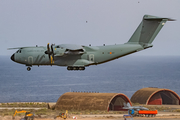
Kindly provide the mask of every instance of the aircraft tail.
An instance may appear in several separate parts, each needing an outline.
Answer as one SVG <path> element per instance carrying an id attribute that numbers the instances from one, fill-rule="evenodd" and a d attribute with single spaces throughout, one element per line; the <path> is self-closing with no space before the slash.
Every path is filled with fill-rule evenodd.
<path id="1" fill-rule="evenodd" d="M 152 47 L 152 45 L 151 44 L 159 32 L 166 22 L 167 21 L 174 21 L 173 19 L 165 18 L 158 17 L 149 15 L 144 15 L 144 16 L 142 21 L 134 33 L 131 37 L 129 41 L 126 43 L 135 44 L 140 44 L 145 48 Z"/>
<path id="2" fill-rule="evenodd" d="M 124 105 L 124 107 L 131 107 L 130 103 L 128 101 L 127 103 L 123 103 Z"/>

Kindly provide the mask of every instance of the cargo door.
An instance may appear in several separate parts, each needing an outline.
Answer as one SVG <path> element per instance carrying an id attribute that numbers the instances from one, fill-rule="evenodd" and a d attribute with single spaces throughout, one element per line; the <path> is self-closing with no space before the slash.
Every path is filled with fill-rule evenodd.
<path id="1" fill-rule="evenodd" d="M 30 56 L 28 58 L 28 64 L 31 65 L 33 64 L 33 58 L 34 57 Z"/>
<path id="2" fill-rule="evenodd" d="M 89 57 L 89 61 L 94 62 L 94 54 L 90 54 Z"/>

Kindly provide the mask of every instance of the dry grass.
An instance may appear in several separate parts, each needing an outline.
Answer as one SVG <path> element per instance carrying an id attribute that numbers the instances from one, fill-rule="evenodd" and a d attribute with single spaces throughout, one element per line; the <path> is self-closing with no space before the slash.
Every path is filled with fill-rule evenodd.
<path id="1" fill-rule="evenodd" d="M 170 111 L 173 110 L 169 107 L 159 106 L 144 106 L 147 108 L 151 110 L 166 111 Z"/>
<path id="2" fill-rule="evenodd" d="M 37 115 L 58 115 L 59 113 L 63 113 L 66 111 L 64 110 L 55 110 L 47 109 L 47 105 L 49 104 L 45 103 L 38 103 L 32 102 L 29 102 L 25 103 L 0 103 L 0 107 L 5 107 L 9 108 L 13 107 L 17 107 L 23 108 L 21 109 L 18 110 L 22 110 L 24 108 L 22 107 L 38 108 L 42 108 L 38 110 L 31 109 L 27 110 L 26 108 L 26 111 L 30 111 L 36 114 Z M 128 112 L 116 111 L 112 111 L 108 112 L 108 111 L 90 110 L 80 110 L 82 111 L 76 110 L 69 110 L 68 113 L 69 115 L 73 114 L 71 115 L 85 115 L 85 114 L 89 115 L 98 114 L 119 114 L 126 113 Z M 4 110 L 0 110 L 0 116 L 9 115 L 13 115 L 15 111 L 15 109 L 7 110 L 9 109 L 2 109 Z M 21 115 L 23 114 L 19 114 L 17 115 Z"/>
<path id="3" fill-rule="evenodd" d="M 177 109 L 172 112 L 180 112 L 180 109 Z"/>
<path id="4" fill-rule="evenodd" d="M 111 112 L 103 111 L 92 111 L 88 110 L 80 111 L 73 111 L 75 110 L 71 111 L 72 110 L 68 111 L 68 115 L 89 115 L 104 114 L 121 114 L 126 113 L 128 112 L 114 111 L 109 111 Z M 44 108 L 37 110 L 32 109 L 28 109 L 25 111 L 30 111 L 36 115 L 37 116 L 44 116 L 42 115 L 49 116 L 56 116 L 60 114 L 58 113 L 65 113 L 65 110 L 59 110 L 43 109 Z M 1 110 L 0 111 L 0 116 L 13 116 L 13 115 L 15 111 L 15 109 L 9 109 L 11 110 L 5 109 Z M 16 116 L 24 116 L 24 113 L 19 113 L 21 114 L 16 114 Z M 17 110 L 20 111 L 22 110 Z"/>
<path id="5" fill-rule="evenodd" d="M 121 114 L 126 113 L 128 112 L 120 111 L 108 111 L 110 112 L 106 111 L 92 110 L 83 110 L 79 111 L 75 110 L 71 110 L 67 112 L 70 114 L 79 115 L 90 115 L 103 114 Z"/>
<path id="6" fill-rule="evenodd" d="M 42 107 L 47 107 L 47 103 L 41 102 L 43 103 L 40 103 L 36 102 L 38 103 L 32 102 L 25 102 L 23 103 L 2 103 L 1 102 L 0 107 L 39 107 L 37 108 Z"/>
<path id="7" fill-rule="evenodd" d="M 35 110 L 29 109 L 24 111 L 30 111 L 36 115 L 38 116 L 45 115 L 56 115 L 60 112 L 59 111 L 47 109 L 43 109 Z M 16 110 L 14 109 L 6 110 L 8 109 L 2 109 L 4 110 L 0 110 L 0 116 L 13 116 L 13 115 Z M 16 114 L 16 116 L 23 116 L 26 114 L 24 113 L 20 113 Z M 20 111 L 22 110 L 18 110 L 16 111 Z"/>

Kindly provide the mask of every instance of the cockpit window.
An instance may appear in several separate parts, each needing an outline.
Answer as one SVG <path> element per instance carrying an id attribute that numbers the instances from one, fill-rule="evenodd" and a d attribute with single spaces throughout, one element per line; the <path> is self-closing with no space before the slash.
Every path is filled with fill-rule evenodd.
<path id="1" fill-rule="evenodd" d="M 21 50 L 19 50 L 15 53 L 21 53 Z"/>
<path id="2" fill-rule="evenodd" d="M 63 47 L 62 47 L 58 45 L 59 46 L 54 47 L 57 48 L 59 48 L 63 49 Z"/>

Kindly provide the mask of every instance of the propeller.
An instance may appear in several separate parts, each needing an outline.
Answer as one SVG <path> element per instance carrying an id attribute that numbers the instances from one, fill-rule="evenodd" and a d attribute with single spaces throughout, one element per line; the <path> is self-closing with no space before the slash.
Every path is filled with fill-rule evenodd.
<path id="1" fill-rule="evenodd" d="M 49 59 L 51 62 L 51 64 L 54 63 L 54 55 L 53 44 L 51 44 L 51 50 L 50 52 L 49 42 L 47 45 L 47 51 L 45 51 L 45 54 L 48 54 L 49 58 Z"/>
<path id="2" fill-rule="evenodd" d="M 54 55 L 53 44 L 51 44 L 52 56 L 54 62 Z"/>

